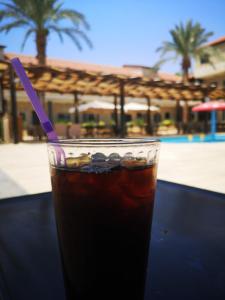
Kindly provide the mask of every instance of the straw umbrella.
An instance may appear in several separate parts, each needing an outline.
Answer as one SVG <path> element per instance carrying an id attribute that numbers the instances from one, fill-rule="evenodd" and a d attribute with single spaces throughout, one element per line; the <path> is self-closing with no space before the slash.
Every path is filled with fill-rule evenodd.
<path id="1" fill-rule="evenodd" d="M 78 111 L 81 112 L 97 113 L 101 113 L 105 111 L 112 111 L 114 108 L 114 104 L 108 102 L 95 100 L 95 101 L 90 102 L 88 103 L 82 104 L 78 106 Z M 69 113 L 74 113 L 75 109 L 75 107 L 71 107 L 69 110 Z"/>
<path id="2" fill-rule="evenodd" d="M 111 111 L 115 109 L 114 104 L 104 101 L 103 101 L 96 100 L 85 104 L 82 104 L 78 106 L 78 111 L 81 112 L 87 111 L 91 113 L 95 113 L 100 112 L 100 113 L 104 111 Z M 144 112 L 148 110 L 148 105 L 139 103 L 131 102 L 124 105 L 124 109 L 126 112 L 133 111 L 142 111 Z M 159 109 L 158 107 L 154 106 L 150 106 L 150 110 L 153 111 L 158 111 Z M 71 107 L 69 110 L 69 113 L 74 113 L 75 109 L 75 107 Z M 120 109 L 120 105 L 117 105 L 117 109 Z"/>
<path id="3" fill-rule="evenodd" d="M 129 111 L 141 111 L 146 112 L 148 109 L 149 108 L 151 112 L 152 111 L 159 111 L 159 108 L 155 106 L 151 106 L 149 107 L 147 106 L 149 105 L 145 104 L 138 103 L 132 102 L 125 104 L 124 109 L 126 112 Z"/>

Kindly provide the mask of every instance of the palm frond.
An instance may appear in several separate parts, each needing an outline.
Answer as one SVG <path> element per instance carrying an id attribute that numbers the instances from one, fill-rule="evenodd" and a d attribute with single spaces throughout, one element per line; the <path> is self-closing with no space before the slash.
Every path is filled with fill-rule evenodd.
<path id="1" fill-rule="evenodd" d="M 64 42 L 63 38 L 63 34 L 61 32 L 61 28 L 57 26 L 53 25 L 51 25 L 47 28 L 51 31 L 52 30 L 53 31 L 57 34 L 60 40 L 60 42 L 64 43 L 62 42 Z"/>
<path id="2" fill-rule="evenodd" d="M 157 61 L 152 67 L 156 72 L 157 72 L 166 61 L 166 59 L 160 59 L 162 60 Z"/>
<path id="3" fill-rule="evenodd" d="M 22 20 L 17 20 L 15 21 L 14 21 L 10 23 L 0 26 L 0 32 L 5 32 L 7 34 L 11 29 L 16 28 L 20 26 L 25 26 L 29 24 L 26 21 Z"/>
<path id="4" fill-rule="evenodd" d="M 54 25 L 50 25 L 48 28 L 48 29 L 53 31 L 58 34 L 59 37 L 61 42 L 63 42 L 63 34 L 67 35 L 77 46 L 79 50 L 82 50 L 82 48 L 81 44 L 77 38 L 78 36 L 84 40 L 91 49 L 93 46 L 91 42 L 83 31 L 80 30 L 72 27 L 61 27 Z"/>
<path id="5" fill-rule="evenodd" d="M 73 29 L 74 34 L 80 36 L 86 43 L 90 48 L 93 48 L 93 44 L 92 43 L 85 33 L 82 31 L 78 29 Z"/>
<path id="6" fill-rule="evenodd" d="M 180 28 L 176 31 L 177 30 L 171 30 L 170 33 L 172 37 L 173 43 L 175 46 L 176 50 L 183 54 L 184 54 L 186 49 L 185 46 L 184 41 L 183 30 L 184 29 Z"/>
<path id="7" fill-rule="evenodd" d="M 21 50 L 22 52 L 24 48 L 27 41 L 31 34 L 35 32 L 36 31 L 32 28 L 30 28 L 30 30 L 29 28 L 25 34 L 23 41 L 21 45 Z"/>
<path id="8" fill-rule="evenodd" d="M 64 9 L 59 11 L 52 18 L 54 22 L 58 22 L 64 19 L 68 19 L 72 22 L 74 26 L 79 26 L 80 24 L 84 25 L 85 28 L 88 29 L 90 28 L 90 26 L 86 20 L 85 16 L 82 14 L 74 10 Z"/>
<path id="9" fill-rule="evenodd" d="M 78 49 L 79 50 L 81 51 L 82 50 L 82 46 L 80 42 L 79 41 L 76 36 L 71 29 L 72 28 L 61 28 L 61 30 L 60 31 L 65 34 L 74 42 Z"/>
<path id="10" fill-rule="evenodd" d="M 57 30 L 58 30 L 58 32 L 65 34 L 74 42 L 79 50 L 82 50 L 82 46 L 80 42 L 77 37 L 79 36 L 81 38 L 85 41 L 90 48 L 94 47 L 93 46 L 91 42 L 83 31 L 80 30 L 72 27 L 64 28 L 59 27 Z"/>
<path id="11" fill-rule="evenodd" d="M 161 68 L 162 65 L 166 63 L 172 61 L 170 62 L 175 62 L 177 61 L 179 57 L 178 55 L 173 55 L 175 56 L 170 56 L 170 57 L 168 56 L 164 58 L 162 58 L 157 61 L 153 67 L 153 68 L 156 67 Z"/>
<path id="12" fill-rule="evenodd" d="M 18 1 L 14 0 L 13 2 L 14 4 L 4 2 L 0 2 L 0 4 L 4 6 L 5 8 L 5 10 L 3 10 L 3 18 L 7 18 L 10 17 L 18 19 L 28 19 L 27 15 L 26 14 L 24 9 L 23 9 L 25 5 L 24 6 L 25 2 L 22 6 L 22 3 L 25 1 Z M 19 2 L 19 5 L 17 5 L 17 2 Z"/>
<path id="13" fill-rule="evenodd" d="M 4 21 L 3 20 L 8 18 L 16 20 L 24 19 L 24 18 L 18 15 L 19 14 L 13 11 L 7 10 L 0 10 L 0 21 Z"/>
<path id="14" fill-rule="evenodd" d="M 172 52 L 176 52 L 176 44 L 175 44 L 172 42 L 163 42 L 163 45 L 162 46 L 157 48 L 156 51 L 156 52 L 160 52 L 161 53 L 160 56 L 161 58 L 165 56 L 165 54 Z"/>

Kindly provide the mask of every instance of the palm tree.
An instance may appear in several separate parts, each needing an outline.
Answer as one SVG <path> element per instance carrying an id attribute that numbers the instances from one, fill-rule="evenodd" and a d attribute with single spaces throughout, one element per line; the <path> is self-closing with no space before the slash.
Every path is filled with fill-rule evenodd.
<path id="1" fill-rule="evenodd" d="M 184 81 L 187 81 L 189 77 L 189 70 L 191 67 L 191 63 L 192 59 L 200 58 L 203 56 L 210 54 L 212 49 L 209 47 L 202 47 L 208 40 L 209 37 L 213 35 L 213 32 L 207 32 L 198 22 L 194 23 L 191 19 L 184 24 L 182 22 L 178 25 L 176 25 L 174 29 L 170 30 L 171 38 L 172 36 L 172 41 L 165 41 L 162 46 L 157 49 L 157 51 L 161 52 L 161 63 L 170 60 L 176 60 L 181 57 L 181 63 L 183 78 Z M 173 57 L 165 58 L 165 54 L 172 53 L 175 55 Z"/>
<path id="2" fill-rule="evenodd" d="M 23 49 L 27 40 L 31 35 L 35 36 L 38 63 L 42 65 L 46 65 L 46 48 L 49 35 L 52 32 L 57 33 L 62 43 L 63 41 L 63 36 L 66 35 L 73 41 L 79 50 L 82 50 L 82 46 L 80 42 L 79 38 L 83 39 L 92 48 L 92 44 L 81 27 L 85 29 L 89 29 L 89 26 L 84 15 L 74 10 L 62 8 L 62 2 L 58 0 L 10 0 L 6 2 L 0 2 L 4 6 L 0 11 L 0 21 L 7 19 L 7 24 L 0 26 L 0 32 L 8 33 L 11 29 L 15 29 L 19 27 L 23 27 L 26 28 L 24 39 L 22 43 L 22 49 Z M 66 20 L 70 22 L 71 26 L 62 26 L 61 22 Z"/>

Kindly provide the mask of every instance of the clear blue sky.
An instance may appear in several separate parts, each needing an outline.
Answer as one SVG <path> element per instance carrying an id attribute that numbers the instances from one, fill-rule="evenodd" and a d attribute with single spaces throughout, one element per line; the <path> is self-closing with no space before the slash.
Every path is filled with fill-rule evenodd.
<path id="1" fill-rule="evenodd" d="M 225 0 L 118 0 L 66 0 L 64 7 L 73 8 L 85 14 L 91 26 L 91 30 L 88 34 L 94 45 L 91 51 L 83 42 L 84 48 L 81 53 L 69 39 L 65 38 L 64 44 L 61 44 L 57 36 L 53 34 L 50 36 L 47 51 L 48 56 L 89 62 L 101 64 L 117 65 L 130 64 L 152 65 L 158 60 L 158 55 L 154 50 L 161 45 L 162 41 L 170 39 L 169 30 L 177 23 L 191 18 L 195 21 L 199 21 L 207 30 L 215 32 L 213 39 L 225 35 L 225 23 L 224 19 L 225 5 Z M 7 51 L 21 53 L 20 45 L 23 35 L 23 30 L 19 29 L 11 32 L 7 35 L 0 33 L 0 43 L 7 46 Z M 176 72 L 180 70 L 179 61 L 175 64 L 169 62 L 162 67 L 162 71 L 172 72 Z M 25 46 L 23 54 L 35 54 L 35 47 L 32 37 Z"/>

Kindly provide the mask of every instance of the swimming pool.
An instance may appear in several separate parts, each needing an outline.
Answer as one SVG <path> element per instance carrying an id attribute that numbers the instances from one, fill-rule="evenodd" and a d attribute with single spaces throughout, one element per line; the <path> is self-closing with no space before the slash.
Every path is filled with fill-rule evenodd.
<path id="1" fill-rule="evenodd" d="M 209 135 L 205 135 L 201 134 L 199 135 L 192 135 L 180 136 L 162 137 L 158 138 L 163 142 L 172 143 L 191 143 L 208 142 L 208 143 L 215 142 L 225 142 L 225 135 L 216 135 L 214 140 L 210 134 Z"/>

